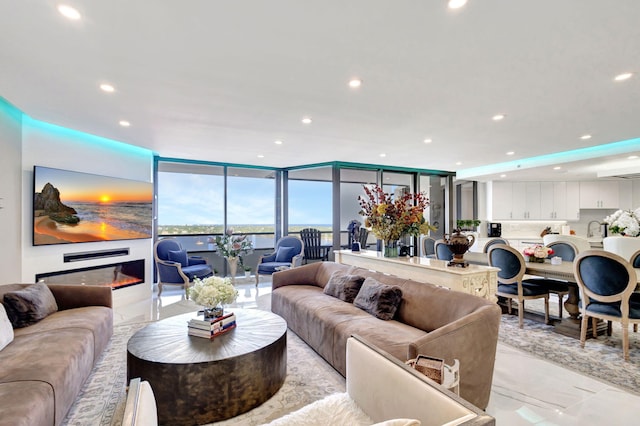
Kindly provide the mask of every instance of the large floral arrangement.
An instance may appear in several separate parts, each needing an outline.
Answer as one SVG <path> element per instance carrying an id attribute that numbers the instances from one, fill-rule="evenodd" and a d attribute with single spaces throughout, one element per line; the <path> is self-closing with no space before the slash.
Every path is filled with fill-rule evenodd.
<path id="1" fill-rule="evenodd" d="M 626 236 L 636 237 L 640 235 L 640 208 L 638 208 L 634 211 L 630 210 L 619 210 L 611 215 L 604 218 L 604 221 L 608 226 L 609 231 L 613 234 L 620 234 Z"/>
<path id="2" fill-rule="evenodd" d="M 540 259 L 544 259 L 555 252 L 551 248 L 544 246 L 540 244 L 535 244 L 537 245 L 527 247 L 523 250 L 523 254 L 529 258 L 534 257 Z"/>
<path id="3" fill-rule="evenodd" d="M 233 235 L 235 229 L 231 228 L 228 228 L 224 235 L 216 237 L 215 242 L 220 254 L 225 257 L 237 257 L 242 255 L 251 253 L 253 248 L 252 243 L 247 237 L 246 235 Z"/>
<path id="4" fill-rule="evenodd" d="M 234 302 L 238 296 L 238 292 L 233 285 L 229 278 L 224 278 L 213 276 L 204 279 L 194 278 L 194 285 L 189 288 L 189 297 L 195 302 L 208 308 L 212 308 L 222 304 L 229 304 Z"/>
<path id="5" fill-rule="evenodd" d="M 406 235 L 416 236 L 427 233 L 431 230 L 436 230 L 423 218 L 423 212 L 429 204 L 428 198 L 422 193 L 407 193 L 394 200 L 390 194 L 384 192 L 380 186 L 375 185 L 371 188 L 364 186 L 365 197 L 359 195 L 358 200 L 361 207 L 360 215 L 365 216 L 365 227 L 370 228 L 372 233 L 378 238 L 386 242 L 395 241 Z"/>

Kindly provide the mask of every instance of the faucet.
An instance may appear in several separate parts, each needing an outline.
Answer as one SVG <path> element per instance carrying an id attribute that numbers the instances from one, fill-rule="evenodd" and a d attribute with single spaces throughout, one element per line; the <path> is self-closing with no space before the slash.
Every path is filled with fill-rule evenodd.
<path id="1" fill-rule="evenodd" d="M 596 220 L 593 220 L 588 223 L 587 233 L 587 237 L 593 237 L 594 235 L 593 231 L 592 233 L 591 225 L 594 223 L 596 223 L 599 227 L 601 224 L 600 222 Z"/>

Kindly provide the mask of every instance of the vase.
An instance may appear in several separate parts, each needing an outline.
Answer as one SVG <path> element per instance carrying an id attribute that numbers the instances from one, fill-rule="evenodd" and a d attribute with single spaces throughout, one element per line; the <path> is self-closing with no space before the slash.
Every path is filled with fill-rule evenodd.
<path id="1" fill-rule="evenodd" d="M 383 251 L 383 255 L 384 257 L 393 258 L 397 258 L 398 256 L 398 241 L 396 240 L 392 240 L 394 241 L 389 240 L 384 242 Z"/>
<path id="2" fill-rule="evenodd" d="M 529 262 L 534 263 L 543 263 L 545 262 L 545 258 L 542 258 L 533 256 L 529 256 Z"/>
<path id="3" fill-rule="evenodd" d="M 218 305 L 214 307 L 204 307 L 203 309 L 204 315 L 204 319 L 212 319 L 217 318 L 224 315 L 224 310 L 223 306 L 219 304 L 220 305 Z"/>
<path id="4" fill-rule="evenodd" d="M 229 274 L 231 278 L 232 283 L 235 283 L 235 278 L 237 271 L 238 261 L 238 257 L 236 256 L 227 256 L 226 259 L 229 266 Z"/>

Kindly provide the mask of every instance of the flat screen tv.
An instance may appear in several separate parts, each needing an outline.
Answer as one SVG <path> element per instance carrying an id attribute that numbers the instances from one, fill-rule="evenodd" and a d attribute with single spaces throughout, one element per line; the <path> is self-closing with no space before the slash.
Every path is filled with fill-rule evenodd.
<path id="1" fill-rule="evenodd" d="M 34 166 L 33 233 L 33 246 L 47 245 L 152 238 L 152 211 L 153 183 L 38 166 Z"/>

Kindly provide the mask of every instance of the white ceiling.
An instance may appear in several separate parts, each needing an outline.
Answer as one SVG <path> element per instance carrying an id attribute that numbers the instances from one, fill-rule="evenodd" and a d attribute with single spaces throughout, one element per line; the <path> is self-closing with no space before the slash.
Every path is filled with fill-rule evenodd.
<path id="1" fill-rule="evenodd" d="M 489 165 L 513 179 L 574 179 L 597 178 L 593 155 L 640 169 L 640 164 L 625 159 L 631 151 L 640 154 L 640 139 L 619 149 L 529 162 L 522 159 L 640 138 L 640 0 L 470 0 L 465 9 L 448 10 L 445 0 L 226 0 L 109 0 L 68 0 L 84 17 L 72 22 L 58 14 L 55 0 L 0 0 L 0 95 L 32 118 L 144 147 L 166 157 L 282 167 L 330 161 L 346 161 L 462 172 L 465 178 L 491 179 L 497 176 L 475 168 Z M 357 91 L 346 86 L 351 77 L 360 77 L 364 84 Z M 637 73 L 625 82 L 613 82 L 613 76 L 629 71 Z M 108 95 L 97 88 L 103 81 L 113 84 L 117 91 Z M 563 169 L 554 173 L 549 165 L 561 161 Z M 502 122 L 490 120 L 497 113 L 507 114 Z M 131 128 L 119 127 L 119 120 L 131 121 Z M 304 126 L 301 117 L 310 116 L 314 122 Z M 593 134 L 590 140 L 580 140 L 581 134 Z"/>

